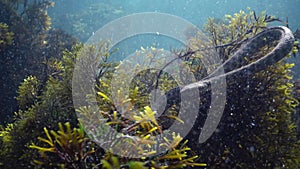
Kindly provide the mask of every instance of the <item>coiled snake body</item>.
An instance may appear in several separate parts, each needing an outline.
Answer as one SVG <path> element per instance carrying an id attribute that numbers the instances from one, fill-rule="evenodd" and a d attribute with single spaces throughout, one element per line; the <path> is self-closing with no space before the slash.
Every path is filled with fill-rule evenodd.
<path id="1" fill-rule="evenodd" d="M 167 100 L 167 104 L 166 104 L 164 109 L 161 109 L 163 114 L 174 104 L 180 103 L 180 96 L 184 93 L 193 90 L 197 89 L 201 92 L 202 91 L 209 91 L 212 83 L 217 80 L 221 78 L 226 78 L 227 81 L 229 78 L 239 76 L 246 73 L 244 72 L 253 74 L 265 69 L 269 66 L 275 64 L 289 54 L 292 49 L 295 39 L 291 30 L 286 27 L 280 26 L 275 26 L 267 29 L 259 33 L 246 42 L 242 47 L 237 51 L 226 61 L 204 79 L 182 87 L 177 87 L 167 91 L 165 95 Z M 260 49 L 271 43 L 276 43 L 275 47 L 267 54 L 249 63 L 248 62 L 255 53 Z M 209 113 L 208 116 L 209 119 Z"/>

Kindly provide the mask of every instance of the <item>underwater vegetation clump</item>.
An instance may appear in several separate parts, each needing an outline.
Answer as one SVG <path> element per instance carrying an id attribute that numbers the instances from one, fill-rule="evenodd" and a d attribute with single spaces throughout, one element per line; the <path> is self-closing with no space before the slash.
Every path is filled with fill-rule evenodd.
<path id="1" fill-rule="evenodd" d="M 9 31 L 8 25 L 4 23 L 0 23 L 0 47 L 3 48 L 7 45 L 11 45 L 12 43 L 14 33 Z"/>
<path id="2" fill-rule="evenodd" d="M 47 128 L 43 128 L 47 138 L 38 137 L 39 142 L 45 143 L 48 147 L 43 147 L 33 144 L 28 147 L 30 148 L 37 149 L 41 154 L 44 160 L 34 160 L 35 165 L 42 167 L 50 167 L 55 168 L 53 167 L 70 168 L 87 168 L 87 166 L 83 166 L 84 162 L 90 155 L 95 153 L 94 149 L 91 142 L 85 136 L 83 129 L 79 128 L 71 129 L 70 123 L 66 122 L 64 125 L 65 127 L 60 123 L 58 123 L 59 130 L 56 132 L 52 130 L 50 132 Z M 54 153 L 58 156 L 52 156 L 48 154 Z"/>
<path id="3" fill-rule="evenodd" d="M 31 106 L 37 98 L 39 87 L 39 83 L 38 79 L 34 76 L 28 76 L 23 82 L 19 87 L 18 92 L 19 96 L 16 98 L 21 109 L 25 109 L 30 108 L 27 106 Z"/>
<path id="4" fill-rule="evenodd" d="M 125 88 L 118 89 L 113 96 L 110 92 L 113 88 L 109 85 L 113 80 L 113 72 L 119 70 L 123 63 L 114 63 L 109 61 L 110 54 L 108 42 L 102 42 L 97 46 L 84 46 L 80 44 L 73 46 L 71 51 L 71 45 L 62 39 L 73 39 L 58 30 L 51 30 L 45 7 L 54 5 L 48 1 L 42 1 L 31 4 L 27 1 L 10 1 L 2 0 L 0 6 L 14 16 L 15 20 L 0 20 L 4 23 L 0 28 L 5 32 L 4 42 L 0 44 L 6 46 L 3 51 L 6 61 L 11 61 L 8 52 L 15 52 L 19 56 L 25 52 L 18 53 L 14 50 L 29 46 L 33 48 L 32 52 L 28 54 L 28 64 L 40 63 L 43 76 L 34 71 L 29 71 L 18 78 L 20 82 L 17 99 L 19 109 L 13 116 L 14 121 L 0 128 L 0 168 L 104 168 L 108 169 L 119 168 L 155 168 L 155 169 L 204 167 L 213 168 L 300 168 L 300 145 L 294 120 L 295 110 L 299 103 L 293 94 L 293 78 L 291 74 L 291 69 L 294 65 L 283 60 L 257 73 L 231 77 L 227 82 L 227 97 L 225 110 L 217 131 L 205 143 L 197 144 L 203 121 L 209 108 L 206 101 L 211 99 L 209 94 L 204 95 L 195 125 L 187 136 L 183 138 L 179 133 L 162 132 L 175 122 L 184 123 L 178 116 L 179 106 L 175 104 L 162 116 L 156 119 L 157 113 L 150 107 L 149 98 L 153 95 L 152 90 L 157 89 L 167 91 L 179 85 L 167 73 L 148 69 L 137 74 L 129 86 L 129 92 L 125 94 Z M 224 62 L 249 39 L 260 32 L 268 29 L 268 23 L 277 20 L 274 16 L 270 16 L 265 13 L 257 15 L 248 8 L 248 12 L 241 11 L 233 15 L 226 15 L 225 20 L 208 19 L 205 30 L 209 37 L 209 45 L 213 46 Z M 97 71 L 95 91 L 98 110 L 94 111 L 94 107 L 84 106 L 93 97 L 87 94 L 80 107 L 74 110 L 72 96 L 72 82 L 75 61 L 82 58 L 90 58 L 92 63 L 97 63 Z M 173 50 L 174 54 L 186 62 L 195 76 L 196 80 L 200 80 L 209 74 L 201 61 L 203 56 L 200 50 L 196 52 L 203 45 L 208 45 L 196 37 L 191 39 L 187 50 L 179 51 Z M 162 50 L 151 47 L 146 49 L 142 47 L 141 51 L 137 51 L 136 55 L 144 54 L 153 62 L 163 62 L 158 54 Z M 257 49 L 247 63 L 252 63 L 272 50 L 275 44 L 271 43 Z M 24 23 L 24 27 L 17 28 L 14 23 L 26 15 L 29 17 L 38 16 L 35 20 Z M 38 39 L 31 44 L 24 43 L 33 40 L 29 37 L 19 37 L 19 29 L 33 31 L 29 34 Z M 18 5 L 28 8 L 28 13 L 21 15 L 17 12 Z M 12 37 L 18 45 L 10 48 L 10 41 Z M 116 80 L 116 85 L 121 85 L 126 79 L 121 78 Z M 157 154 L 157 146 L 165 149 L 164 153 Z M 100 148 L 102 144 L 111 145 L 110 149 Z M 115 129 L 119 134 L 107 131 L 108 127 Z M 46 50 L 50 45 L 54 45 L 57 50 Z M 86 69 L 80 69 L 81 74 L 86 76 Z M 126 143 L 131 146 L 123 148 L 121 143 Z M 41 60 L 35 61 L 36 56 L 43 56 Z M 89 62 L 82 62 L 83 66 L 90 66 Z M 83 85 L 87 82 L 78 80 Z M 32 29 L 27 27 L 37 25 Z M 94 58 L 95 52 L 99 57 Z M 211 69 L 218 65 L 212 65 Z M 79 89 L 76 93 L 82 93 Z"/>
<path id="5" fill-rule="evenodd" d="M 18 110 L 18 104 L 16 99 L 14 99 L 17 95 L 15 91 L 18 90 L 18 85 L 28 76 L 32 75 L 43 82 L 47 75 L 43 73 L 45 66 L 44 62 L 51 57 L 60 58 L 62 57 L 62 50 L 69 49 L 77 42 L 74 38 L 61 31 L 51 28 L 51 20 L 47 12 L 48 8 L 53 7 L 54 3 L 46 0 L 34 1 L 27 1 L 15 0 L 17 1 L 0 0 L 0 11 L 1 15 L 0 20 L 0 51 L 1 59 L 0 63 L 1 65 L 0 70 L 4 78 L 2 78 L 0 87 L 2 94 L 0 97 L 0 105 L 2 108 L 2 113 L 1 124 L 7 123 L 13 120 L 10 115 L 14 113 L 13 112 Z"/>
<path id="6" fill-rule="evenodd" d="M 132 160 L 122 157 L 115 156 L 110 152 L 99 151 L 99 147 L 95 146 L 95 144 L 86 137 L 82 128 L 75 128 L 71 130 L 70 123 L 66 122 L 64 130 L 63 124 L 59 123 L 59 130 L 56 132 L 52 130 L 49 132 L 47 128 L 43 128 L 47 138 L 38 137 L 39 141 L 48 145 L 44 147 L 33 144 L 28 147 L 38 150 L 41 154 L 41 160 L 35 160 L 33 161 L 36 167 L 41 168 L 45 167 L 60 168 L 79 168 L 77 169 L 86 168 L 114 168 L 131 167 L 146 168 L 151 167 L 156 169 L 165 168 L 181 168 L 185 166 L 207 166 L 203 164 L 192 162 L 198 157 L 196 156 L 185 158 L 189 155 L 187 153 L 190 149 L 184 144 L 178 146 L 182 138 L 178 135 L 173 135 L 174 141 L 170 142 L 166 140 L 167 145 L 173 148 L 167 153 L 159 157 L 154 158 L 151 160 L 142 159 L 138 160 Z M 150 144 L 149 140 L 145 139 L 144 142 Z"/>
<path id="7" fill-rule="evenodd" d="M 89 168 L 93 167 L 97 168 L 111 168 L 131 166 L 132 167 L 137 165 L 141 167 L 151 166 L 155 168 L 181 168 L 185 166 L 205 166 L 205 164 L 194 162 L 197 157 L 196 155 L 189 156 L 190 149 L 185 144 L 181 144 L 182 139 L 179 135 L 170 133 L 171 140 L 165 138 L 164 143 L 167 148 L 170 147 L 170 151 L 163 155 L 152 159 L 142 158 L 138 160 L 115 156 L 99 147 L 86 136 L 78 123 L 72 104 L 72 97 L 71 84 L 73 68 L 76 59 L 80 54 L 81 45 L 74 47 L 72 52 L 65 51 L 62 61 L 55 59 L 50 59 L 47 63 L 48 78 L 45 82 L 39 81 L 39 85 L 36 85 L 36 78 L 32 76 L 28 77 L 21 85 L 19 89 L 19 101 L 25 105 L 19 112 L 15 114 L 15 122 L 10 125 L 14 128 L 6 127 L 3 131 L 1 137 L 1 159 L 7 159 L 1 165 L 5 168 L 28 166 L 40 168 L 50 167 L 59 168 L 80 168 L 84 167 Z M 113 126 L 117 124 L 124 124 L 129 133 L 138 133 L 140 140 L 136 137 L 133 147 L 139 147 L 145 145 L 149 146 L 153 143 L 150 136 L 160 130 L 154 118 L 154 112 L 149 108 L 145 108 L 144 113 L 139 113 L 135 115 L 133 120 L 129 123 L 120 119 L 115 115 L 103 108 L 101 112 L 108 120 L 105 124 Z M 107 67 L 116 66 L 105 61 L 99 69 L 108 72 Z M 138 148 L 146 156 L 154 152 L 148 151 Z M 98 99 L 108 97 L 98 91 Z M 105 50 L 99 55 L 104 56 L 110 56 Z M 133 92 L 132 101 L 137 100 L 136 96 Z M 83 108 L 78 110 L 84 112 L 89 110 Z M 38 92 L 34 86 L 39 86 Z M 31 93 L 37 93 L 33 98 Z M 77 126 L 72 131 L 71 126 Z M 12 162 L 18 158 L 18 163 Z M 26 86 L 30 84 L 35 84 L 30 87 Z M 151 117 L 152 121 L 146 120 Z M 46 138 L 42 133 L 46 133 Z M 63 127 L 62 123 L 66 124 Z"/>
<path id="8" fill-rule="evenodd" d="M 1 149 L 3 150 L 0 152 L 1 159 L 6 159 L 6 163 L 2 164 L 4 168 L 9 168 L 27 166 L 32 166 L 31 163 L 32 159 L 36 158 L 37 154 L 34 150 L 27 147 L 33 142 L 36 142 L 38 137 L 43 131 L 44 126 L 53 130 L 57 129 L 59 121 L 63 123 L 68 122 L 74 126 L 78 123 L 72 103 L 71 83 L 73 66 L 75 59 L 74 53 L 81 47 L 79 46 L 73 48 L 73 53 L 66 51 L 65 50 L 62 62 L 54 58 L 50 59 L 45 63 L 46 67 L 45 71 L 47 74 L 47 79 L 39 80 L 34 76 L 29 76 L 20 86 L 18 91 L 19 95 L 17 98 L 21 107 L 19 111 L 14 116 L 14 122 L 7 125 L 12 125 L 13 129 L 8 132 L 5 128 L 4 132 L 6 137 L 11 139 L 2 139 Z M 18 159 L 18 163 L 14 163 L 14 159 Z"/>
<path id="9" fill-rule="evenodd" d="M 296 108 L 299 103 L 292 93 L 293 87 L 293 78 L 291 74 L 291 69 L 294 65 L 283 60 L 262 71 L 254 74 L 250 74 L 246 72 L 243 76 L 234 77 L 234 80 L 227 79 L 227 98 L 225 110 L 217 131 L 213 135 L 206 143 L 196 146 L 191 146 L 191 148 L 198 151 L 204 161 L 208 162 L 208 167 L 214 168 L 299 168 L 300 152 L 299 154 L 300 146 L 295 123 L 293 118 L 296 113 Z M 270 20 L 276 20 L 274 16 L 269 16 L 264 12 L 259 15 L 248 9 L 248 13 L 241 11 L 232 16 L 227 14 L 225 20 L 217 20 L 210 18 L 205 26 L 206 31 L 210 37 L 212 44 L 217 47 L 217 51 L 224 62 L 230 57 L 232 53 L 243 47 L 243 42 L 250 37 L 268 28 L 268 24 Z M 273 49 L 271 44 L 261 48 L 252 57 L 254 60 L 245 60 L 252 63 L 255 59 L 265 55 Z M 191 47 L 196 49 L 201 45 L 201 41 L 195 39 L 191 41 Z M 193 139 L 193 136 L 188 137 Z"/>

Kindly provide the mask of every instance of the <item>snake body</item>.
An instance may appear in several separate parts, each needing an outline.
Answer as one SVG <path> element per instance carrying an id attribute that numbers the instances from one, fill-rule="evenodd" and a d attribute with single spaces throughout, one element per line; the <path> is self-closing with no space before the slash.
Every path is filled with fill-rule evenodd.
<path id="1" fill-rule="evenodd" d="M 237 51 L 226 61 L 208 76 L 202 80 L 186 85 L 182 87 L 177 87 L 167 91 L 165 95 L 167 99 L 167 103 L 163 112 L 163 113 L 170 108 L 173 104 L 180 103 L 180 96 L 185 92 L 197 89 L 201 92 L 202 91 L 209 91 L 211 84 L 219 79 L 223 78 L 230 79 L 231 77 L 235 77 L 240 76 L 244 74 L 251 74 L 256 73 L 267 68 L 271 65 L 276 63 L 288 55 L 292 49 L 295 39 L 291 30 L 286 27 L 280 26 L 276 26 L 267 29 L 257 34 L 251 38 Z M 247 62 L 247 60 L 251 59 L 252 55 L 256 52 L 261 48 L 270 43 L 271 42 L 276 42 L 277 44 L 269 53 L 262 57 L 250 63 Z"/>

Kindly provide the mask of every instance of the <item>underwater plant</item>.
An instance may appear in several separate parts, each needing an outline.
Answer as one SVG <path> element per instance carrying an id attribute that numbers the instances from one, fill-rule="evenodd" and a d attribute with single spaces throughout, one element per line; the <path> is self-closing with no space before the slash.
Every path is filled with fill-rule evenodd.
<path id="1" fill-rule="evenodd" d="M 25 81 L 19 86 L 18 92 L 19 96 L 16 99 L 18 100 L 20 108 L 23 109 L 28 109 L 29 107 L 27 106 L 31 106 L 37 98 L 39 87 L 39 82 L 37 78 L 33 76 L 30 76 L 23 80 Z"/>
<path id="2" fill-rule="evenodd" d="M 79 50 L 80 46 L 78 46 L 73 49 L 74 53 L 68 52 L 69 51 L 64 52 L 64 58 L 60 61 L 56 59 L 50 59 L 45 62 L 45 67 L 44 72 L 47 78 L 40 80 L 33 76 L 29 76 L 21 85 L 19 89 L 19 96 L 17 97 L 22 108 L 14 115 L 13 129 L 6 134 L 11 138 L 11 140 L 3 141 L 1 145 L 2 154 L 0 159 L 6 159 L 2 166 L 5 168 L 21 167 L 26 166 L 31 166 L 31 160 L 35 158 L 36 152 L 26 147 L 32 143 L 30 142 L 35 142 L 45 126 L 54 129 L 58 128 L 56 124 L 60 122 L 65 123 L 67 120 L 72 126 L 78 123 L 72 103 L 71 84 L 73 65 L 75 58 L 74 54 L 76 50 Z M 17 163 L 12 162 L 16 159 L 19 159 Z"/>
<path id="3" fill-rule="evenodd" d="M 1 78 L 0 88 L 2 92 L 0 99 L 0 107 L 2 107 L 3 118 L 1 118 L 0 123 L 3 124 L 11 122 L 14 111 L 18 111 L 18 104 L 16 99 L 17 95 L 18 86 L 23 80 L 25 78 L 31 75 L 42 81 L 48 76 L 43 73 L 39 73 L 45 68 L 44 60 L 51 57 L 62 58 L 62 53 L 66 48 L 70 50 L 76 41 L 75 39 L 61 31 L 51 29 L 51 21 L 46 10 L 54 5 L 54 3 L 46 0 L 34 1 L 24 1 L 16 0 L 12 1 L 4 0 L 0 0 L 0 11 L 1 15 L 0 20 L 1 26 L 0 44 L 1 48 L 0 51 L 1 59 L 0 63 L 1 65 L 0 70 L 5 78 Z"/>
<path id="4" fill-rule="evenodd" d="M 95 146 L 95 144 L 86 137 L 82 128 L 75 128 L 71 130 L 70 123 L 66 122 L 64 130 L 63 124 L 59 123 L 59 130 L 56 132 L 52 130 L 50 132 L 47 128 L 43 128 L 47 138 L 38 137 L 38 141 L 45 143 L 47 147 L 38 146 L 35 144 L 28 146 L 33 149 L 37 149 L 41 155 L 40 160 L 35 160 L 33 161 L 36 167 L 41 168 L 45 167 L 58 168 L 79 168 L 77 169 L 86 168 L 121 168 L 125 167 L 134 168 L 148 168 L 150 167 L 154 169 L 169 168 L 182 168 L 186 166 L 203 167 L 207 165 L 200 163 L 195 163 L 194 160 L 197 156 L 188 157 L 187 151 L 191 151 L 186 145 L 187 140 L 183 144 L 179 145 L 183 138 L 178 135 L 172 134 L 174 140 L 171 142 L 165 138 L 165 142 L 163 146 L 166 146 L 170 148 L 168 152 L 160 156 L 154 158 L 150 160 L 145 157 L 138 160 L 131 159 L 127 157 L 120 157 L 113 155 L 113 153 L 109 151 L 99 151 L 99 147 Z M 146 144 L 150 146 L 152 140 L 148 140 L 144 135 L 143 140 L 136 140 L 137 142 L 133 146 L 142 146 L 138 144 Z M 148 153 L 146 149 L 139 149 L 142 151 Z M 131 148 L 127 147 L 123 151 Z M 142 125 L 151 125 L 145 123 Z"/>
<path id="5" fill-rule="evenodd" d="M 275 64 L 260 72 L 253 74 L 245 72 L 244 76 L 234 76 L 234 81 L 227 80 L 227 97 L 225 109 L 221 120 L 217 130 L 207 142 L 197 146 L 190 145 L 204 161 L 208 162 L 208 167 L 213 168 L 299 168 L 299 145 L 299 138 L 297 138 L 297 132 L 293 118 L 296 108 L 299 104 L 292 93 L 293 85 L 293 78 L 291 75 L 291 69 L 294 64 L 287 63 L 285 59 Z M 205 26 L 205 29 L 209 36 L 212 44 L 216 49 L 224 63 L 233 53 L 243 47 L 244 42 L 252 36 L 268 28 L 268 22 L 280 20 L 272 16 L 267 15 L 264 12 L 257 16 L 254 11 L 248 9 L 248 13 L 241 11 L 232 16 L 227 14 L 225 20 L 217 20 L 210 18 Z M 265 55 L 273 49 L 271 44 L 263 47 L 253 54 L 252 58 L 258 58 Z M 201 40 L 191 39 L 191 48 L 197 50 L 201 45 Z M 191 135 L 187 137 L 191 140 L 199 135 Z M 200 131 L 197 125 L 194 129 L 199 133 Z M 199 119 L 205 117 L 201 116 Z M 246 60 L 252 62 L 251 60 Z"/>
<path id="6" fill-rule="evenodd" d="M 106 63 L 107 59 L 110 55 L 109 50 L 109 42 L 101 42 L 98 48 L 94 46 L 86 47 L 81 52 L 79 56 L 80 69 L 73 72 L 81 75 L 75 79 L 76 83 L 80 85 L 73 94 L 78 95 L 84 92 L 85 88 L 84 78 L 80 78 L 92 72 L 87 67 L 93 67 L 92 64 L 100 62 L 100 65 L 95 66 L 99 74 L 96 78 L 96 84 L 95 88 L 97 97 L 96 98 L 97 104 L 99 111 L 91 106 L 86 106 L 85 103 L 91 101 L 92 93 L 87 93 L 86 99 L 80 100 L 80 106 L 77 110 L 78 120 L 84 127 L 90 138 L 102 146 L 107 147 L 106 153 L 110 153 L 119 155 L 119 164 L 124 165 L 127 163 L 144 164 L 153 165 L 154 168 L 181 168 L 185 166 L 205 166 L 205 164 L 193 162 L 196 156 L 188 157 L 187 151 L 190 149 L 185 146 L 186 142 L 180 145 L 182 139 L 179 134 L 171 133 L 157 137 L 156 136 L 162 134 L 162 129 L 155 116 L 156 112 L 152 110 L 149 106 L 148 100 L 149 92 L 143 90 L 144 85 L 148 88 L 155 85 L 154 81 L 146 77 L 153 75 L 147 71 L 143 71 L 138 74 L 130 85 L 128 94 L 123 93 L 125 89 L 119 86 L 126 80 L 122 77 L 118 78 L 114 85 L 118 86 L 117 95 L 113 96 L 109 91 L 113 88 L 109 85 L 113 78 L 112 74 L 120 69 L 123 63 Z M 161 149 L 167 149 L 166 154 L 154 155 Z M 157 56 L 149 53 L 148 57 L 155 62 L 160 59 L 152 59 Z M 121 133 L 110 132 L 108 128 L 113 128 Z M 140 80 L 146 80 L 142 85 L 138 85 Z M 131 161 L 137 158 L 138 162 Z M 154 53 L 154 49 L 150 50 Z M 166 81 L 168 77 L 164 77 Z M 166 85 L 162 87 L 168 88 Z"/>
<path id="7" fill-rule="evenodd" d="M 50 131 L 46 128 L 44 128 L 44 131 L 47 137 L 47 138 L 38 137 L 38 140 L 46 144 L 51 147 L 44 147 L 38 146 L 34 144 L 30 145 L 29 148 L 37 149 L 41 154 L 44 159 L 44 161 L 34 160 L 35 165 L 42 167 L 49 167 L 54 168 L 58 167 L 63 168 L 88 168 L 86 162 L 86 158 L 95 153 L 94 149 L 91 142 L 85 136 L 84 132 L 82 128 L 78 128 L 71 129 L 70 123 L 66 122 L 64 125 L 65 127 L 59 122 L 58 125 L 59 130 L 56 132 L 52 130 Z M 58 157 L 53 156 L 46 154 L 50 154 L 55 153 Z"/>
<path id="8" fill-rule="evenodd" d="M 4 23 L 0 23 L 0 44 L 1 48 L 3 48 L 7 45 L 11 45 L 12 43 L 14 33 L 9 31 L 9 29 L 8 25 Z"/>
<path id="9" fill-rule="evenodd" d="M 68 168 L 68 166 L 80 168 L 85 167 L 106 168 L 118 166 L 122 167 L 135 166 L 137 165 L 146 167 L 151 166 L 155 168 L 181 168 L 185 166 L 205 166 L 205 164 L 193 162 L 198 156 L 190 156 L 188 152 L 190 149 L 186 146 L 186 142 L 181 144 L 182 138 L 176 134 L 170 134 L 172 139 L 165 139 L 164 146 L 171 149 L 165 154 L 152 159 L 142 158 L 138 160 L 109 155 L 112 153 L 105 151 L 92 142 L 84 133 L 78 122 L 72 104 L 72 97 L 71 84 L 73 68 L 75 60 L 80 54 L 82 45 L 75 46 L 72 52 L 65 51 L 62 61 L 55 59 L 50 59 L 45 62 L 46 67 L 45 71 L 48 77 L 45 81 L 36 81 L 35 76 L 30 76 L 21 84 L 18 98 L 25 105 L 15 116 L 15 121 L 11 130 L 5 130 L 1 136 L 1 148 L 0 159 L 7 159 L 1 162 L 1 167 L 5 168 L 22 167 L 33 168 L 32 163 L 37 167 L 55 167 L 59 168 L 63 167 Z M 124 132 L 131 133 L 136 133 L 137 142 L 133 142 L 135 147 L 144 147 L 152 144 L 150 135 L 157 135 L 160 130 L 154 118 L 154 112 L 148 107 L 142 109 L 144 113 L 136 112 L 130 121 L 125 121 L 116 116 L 116 112 L 110 112 L 106 106 L 108 99 L 104 103 L 102 98 L 109 98 L 104 93 L 104 90 L 99 90 L 97 98 L 102 101 L 101 112 L 106 118 L 108 126 L 122 126 Z M 110 68 L 117 65 L 108 62 L 105 58 L 99 68 L 99 72 L 103 77 L 111 72 Z M 139 99 L 137 88 L 133 88 L 130 96 L 132 104 Z M 100 44 L 102 51 L 99 56 L 109 56 L 106 46 Z M 147 156 L 151 151 L 140 149 Z M 85 113 L 86 109 L 77 110 Z M 57 127 L 55 124 L 60 124 L 56 133 Z M 71 126 L 77 126 L 72 131 Z M 18 158 L 18 163 L 12 162 Z M 41 135 L 44 131 L 46 138 Z M 146 120 L 151 117 L 152 121 Z M 102 86 L 104 82 L 99 81 Z M 65 130 L 62 124 L 65 123 Z M 40 155 L 36 153 L 40 151 Z M 90 49 L 97 49 L 92 47 Z"/>

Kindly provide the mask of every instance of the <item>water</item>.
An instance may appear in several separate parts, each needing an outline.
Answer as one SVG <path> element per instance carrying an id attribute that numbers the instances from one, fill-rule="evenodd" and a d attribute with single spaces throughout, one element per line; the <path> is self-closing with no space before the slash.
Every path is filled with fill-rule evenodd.
<path id="1" fill-rule="evenodd" d="M 286 1 L 274 1 L 270 0 L 262 1 L 256 0 L 248 2 L 240 0 L 225 0 L 221 1 L 215 0 L 176 0 L 178 1 L 170 0 L 163 1 L 155 0 L 150 2 L 145 0 L 137 0 L 122 2 L 115 0 L 108 0 L 104 1 L 98 0 L 89 0 L 76 3 L 67 0 L 65 1 L 55 1 L 56 7 L 50 9 L 49 14 L 53 19 L 53 28 L 60 28 L 78 38 L 83 42 L 86 42 L 96 31 L 100 29 L 106 24 L 118 18 L 132 14 L 146 12 L 159 12 L 174 15 L 185 19 L 195 25 L 202 30 L 204 25 L 209 17 L 218 18 L 223 19 L 226 14 L 230 14 L 232 15 L 242 10 L 246 11 L 247 7 L 250 7 L 250 9 L 256 11 L 257 15 L 262 11 L 266 11 L 268 15 L 273 15 L 286 23 L 288 17 L 288 24 L 293 31 L 300 27 L 300 13 L 297 7 L 300 3 L 300 0 Z M 121 59 L 128 55 L 133 53 L 136 49 L 140 49 L 140 46 L 153 46 L 166 49 L 173 48 L 180 48 L 181 46 L 176 42 L 165 37 L 156 38 L 152 36 L 138 35 L 134 37 L 130 40 L 126 39 L 132 43 L 125 42 L 116 46 L 116 48 L 125 49 L 127 50 L 119 51 L 114 55 L 121 56 L 116 58 Z M 103 13 L 101 15 L 89 15 L 94 11 L 101 9 Z M 274 23 L 278 25 L 282 23 Z M 123 48 L 119 46 L 123 44 Z"/>
<path id="2" fill-rule="evenodd" d="M 241 0 L 225 0 L 221 1 L 215 0 L 176 0 L 178 1 L 170 0 L 163 1 L 155 0 L 150 2 L 145 0 L 137 0 L 122 2 L 116 0 L 106 1 L 89 0 L 76 3 L 72 3 L 66 0 L 67 1 L 56 1 L 56 7 L 50 10 L 50 16 L 55 16 L 54 14 L 60 13 L 67 15 L 68 13 L 79 14 L 84 10 L 88 10 L 91 5 L 98 3 L 105 3 L 113 6 L 116 10 L 120 10 L 120 13 L 116 15 L 119 17 L 130 14 L 144 12 L 162 12 L 178 16 L 188 20 L 201 28 L 206 21 L 208 17 L 223 18 L 225 14 L 232 14 L 237 12 L 242 9 L 244 11 L 248 7 L 258 12 L 265 11 L 269 14 L 273 15 L 283 20 L 287 17 L 289 18 L 289 24 L 292 29 L 295 29 L 300 27 L 299 19 L 300 15 L 298 8 L 300 1 L 298 0 L 284 0 L 280 1 L 264 0 L 265 1 L 255 0 L 246 2 Z M 117 12 L 113 10 L 108 12 L 107 15 L 114 15 L 103 22 L 102 20 L 102 25 L 97 25 L 100 27 L 94 27 L 93 31 L 95 31 L 105 24 L 115 19 L 114 12 Z M 92 21 L 100 20 L 103 18 L 98 18 L 86 18 Z M 65 18 L 54 18 L 62 21 L 63 23 Z M 89 32 L 90 36 L 93 32 Z M 53 27 L 56 27 L 55 23 Z"/>
<path id="3" fill-rule="evenodd" d="M 32 159 L 42 160 L 45 168 L 60 168 L 63 162 L 66 168 L 91 168 L 97 166 L 111 165 L 110 168 L 121 168 L 116 160 L 125 167 L 141 168 L 141 164 L 150 165 L 170 165 L 185 161 L 179 158 L 173 159 L 162 154 L 163 148 L 180 148 L 170 139 L 179 140 L 179 135 L 172 135 L 173 130 L 180 134 L 192 151 L 187 155 L 198 155 L 194 162 L 207 164 L 207 168 L 300 168 L 300 109 L 297 104 L 300 99 L 300 66 L 299 52 L 279 63 L 275 64 L 269 60 L 272 66 L 257 65 L 264 71 L 258 72 L 246 68 L 223 78 L 218 74 L 227 73 L 222 69 L 214 70 L 227 60 L 231 59 L 237 48 L 243 48 L 246 43 L 235 37 L 230 38 L 231 32 L 219 39 L 216 49 L 212 44 L 212 35 L 207 34 L 197 35 L 196 31 L 204 32 L 204 26 L 210 18 L 215 18 L 220 24 L 226 15 L 233 15 L 249 8 L 258 15 L 265 10 L 267 15 L 273 15 L 282 22 L 272 22 L 271 26 L 286 25 L 293 32 L 300 28 L 300 0 L 132 0 L 128 1 L 112 0 L 53 0 L 55 5 L 44 0 L 37 1 L 33 0 L 12 1 L 0 0 L 0 149 L 0 168 L 34 168 Z M 106 77 L 101 76 L 97 93 L 87 93 L 93 91 L 89 86 L 91 82 L 89 78 L 95 76 L 89 72 L 111 71 L 113 67 L 99 69 L 96 61 L 86 63 L 83 69 L 78 61 L 73 63 L 81 69 L 73 69 L 71 54 L 63 51 L 67 50 L 85 56 L 90 56 L 71 48 L 77 43 L 90 44 L 109 37 L 113 46 L 108 51 L 115 51 L 108 60 L 121 64 L 115 67 L 116 71 Z M 253 65 L 258 57 L 262 57 L 256 44 L 225 66 L 226 71 L 243 67 L 245 63 Z M 107 153 L 104 158 L 104 142 L 106 146 L 121 145 L 112 148 L 114 154 L 122 156 L 129 155 L 124 158 L 113 158 Z M 271 51 L 275 43 L 268 43 L 276 33 L 263 38 L 262 43 L 267 43 L 262 50 Z M 101 107 L 104 112 L 98 113 L 81 106 L 87 103 Z M 83 128 L 90 138 L 83 141 L 78 133 Z M 72 128 L 78 128 L 70 137 L 56 137 L 65 132 L 67 136 Z M 29 79 L 23 80 L 30 75 L 36 76 L 37 82 Z M 254 27 L 246 31 L 245 36 L 252 35 Z M 134 151 L 137 146 L 141 151 L 130 154 L 124 150 Z M 126 88 L 136 99 L 127 97 Z M 148 153 L 158 155 L 144 160 Z M 187 41 L 192 37 L 198 37 L 196 42 Z M 150 135 L 156 138 L 156 143 L 152 144 Z M 135 157 L 139 162 L 133 162 L 128 156 Z M 60 121 L 67 131 L 57 126 Z M 52 147 L 45 150 L 36 146 Z M 163 110 L 172 106 L 172 112 Z M 114 131 L 123 132 L 119 135 L 114 135 Z M 45 156 L 39 156 L 42 151 L 46 151 Z M 143 140 L 137 139 L 136 135 L 142 136 Z M 101 119 L 101 114 L 110 119 Z M 52 132 L 48 136 L 45 128 Z M 63 142 L 58 139 L 70 139 Z M 208 76 L 207 81 L 201 81 Z M 160 132 L 164 132 L 163 139 Z"/>

